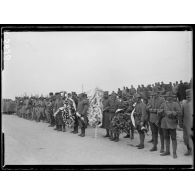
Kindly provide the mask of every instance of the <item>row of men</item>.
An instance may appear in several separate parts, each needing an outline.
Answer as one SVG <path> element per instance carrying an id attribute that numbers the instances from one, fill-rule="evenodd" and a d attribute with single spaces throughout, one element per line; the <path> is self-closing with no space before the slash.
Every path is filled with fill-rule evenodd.
<path id="1" fill-rule="evenodd" d="M 54 131 L 55 130 L 60 131 L 66 131 L 67 124 L 75 129 L 71 133 L 78 133 L 78 127 L 81 126 L 81 132 L 80 136 L 85 137 L 85 130 L 88 124 L 87 113 L 89 105 L 88 99 L 86 94 L 84 93 L 78 95 L 75 93 L 70 93 L 66 94 L 56 93 L 54 94 L 51 92 L 48 97 L 16 97 L 16 114 L 20 117 L 28 119 L 37 121 L 38 122 L 42 121 L 50 123 L 49 127 L 55 127 Z M 66 104 L 71 108 L 66 107 L 67 111 L 68 112 L 64 112 L 64 110 L 59 110 Z"/>
<path id="2" fill-rule="evenodd" d="M 6 114 L 10 114 L 15 113 L 16 108 L 15 101 L 14 101 L 10 99 L 2 99 L 2 112 Z"/>
<path id="3" fill-rule="evenodd" d="M 192 133 L 191 129 L 192 127 L 192 103 L 191 99 L 192 93 L 191 89 L 186 89 L 186 96 L 187 100 L 181 105 L 174 94 L 171 92 L 167 92 L 164 96 L 158 91 L 154 92 L 150 92 L 149 97 L 150 97 L 147 102 L 143 101 L 142 96 L 138 93 L 133 96 L 128 94 L 129 99 L 124 94 L 120 102 L 114 93 L 109 97 L 107 92 L 104 93 L 104 97 L 103 104 L 104 107 L 103 112 L 103 126 L 107 132 L 105 137 L 109 137 L 111 141 L 118 141 L 121 132 L 125 132 L 128 134 L 124 137 L 129 137 L 133 139 L 134 130 L 138 130 L 140 143 L 137 145 L 138 149 L 143 149 L 144 147 L 145 134 L 149 125 L 152 132 L 152 140 L 153 146 L 150 151 L 157 151 L 158 139 L 158 133 L 160 136 L 160 142 L 161 148 L 160 150 L 161 156 L 165 156 L 170 155 L 170 137 L 172 141 L 173 154 L 173 158 L 177 158 L 177 139 L 176 130 L 178 125 L 183 128 L 183 132 L 184 142 L 187 147 L 187 151 L 184 155 L 191 155 L 192 151 L 193 145 L 191 137 Z M 134 119 L 130 116 L 133 115 Z"/>
<path id="4" fill-rule="evenodd" d="M 166 84 L 163 82 L 157 82 L 151 85 L 152 84 L 150 84 L 146 86 L 142 85 L 138 85 L 137 89 L 134 88 L 132 84 L 130 88 L 126 87 L 123 87 L 123 89 L 118 88 L 118 92 L 117 92 L 120 97 L 122 97 L 123 94 L 129 94 L 133 95 L 136 93 L 143 94 L 141 95 L 147 99 L 148 97 L 149 99 L 149 91 L 158 91 L 163 95 L 167 94 L 165 93 L 169 91 L 170 91 L 174 94 L 175 94 L 179 101 L 186 99 L 186 89 L 192 88 L 192 78 L 188 84 L 188 82 L 184 82 L 181 80 L 180 82 L 176 81 L 175 83 L 170 82 L 167 84 Z"/>
<path id="5" fill-rule="evenodd" d="M 147 102 L 143 101 L 142 96 L 137 93 L 134 95 L 124 95 L 120 99 L 116 93 L 108 94 L 108 92 L 104 92 L 103 102 L 103 123 L 102 127 L 106 129 L 107 132 L 105 137 L 109 137 L 111 141 L 119 141 L 120 132 L 125 132 L 127 133 L 126 137 L 134 138 L 134 130 L 138 130 L 140 143 L 137 145 L 138 149 L 143 149 L 146 130 L 150 126 L 151 126 L 153 146 L 151 151 L 156 151 L 158 142 L 158 134 L 160 134 L 161 147 L 160 152 L 162 156 L 170 155 L 170 137 L 172 141 L 173 157 L 177 158 L 176 149 L 177 151 L 176 129 L 178 124 L 184 128 L 184 140 L 188 150 L 187 150 L 186 155 L 192 154 L 193 145 L 190 137 L 192 133 L 191 131 L 192 123 L 192 115 L 191 90 L 187 90 L 187 101 L 182 106 L 178 103 L 177 99 L 173 93 L 169 92 L 162 96 L 159 91 L 154 92 L 150 92 L 150 98 Z M 18 101 L 17 111 L 17 115 L 21 116 L 21 117 L 38 121 L 42 120 L 50 123 L 51 128 L 52 127 L 56 126 L 55 130 L 61 131 L 65 131 L 65 126 L 68 124 L 67 121 L 71 121 L 74 123 L 70 123 L 74 129 L 71 133 L 78 134 L 78 128 L 80 125 L 81 131 L 80 136 L 85 137 L 85 130 L 88 125 L 88 121 L 87 114 L 89 106 L 89 102 L 86 94 L 80 94 L 79 96 L 72 94 L 67 94 L 67 97 L 57 93 L 54 96 L 51 92 L 49 98 L 23 98 L 23 101 Z M 58 109 L 63 107 L 66 102 L 71 108 L 71 115 L 66 116 L 68 112 L 63 116 L 63 112 Z M 121 123 L 126 114 L 125 122 Z M 69 116 L 74 116 L 72 121 Z"/>

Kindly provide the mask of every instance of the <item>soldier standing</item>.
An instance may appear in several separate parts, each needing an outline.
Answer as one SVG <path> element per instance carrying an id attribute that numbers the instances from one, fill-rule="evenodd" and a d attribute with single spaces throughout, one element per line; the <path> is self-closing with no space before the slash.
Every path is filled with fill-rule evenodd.
<path id="1" fill-rule="evenodd" d="M 163 153 L 164 151 L 164 138 L 163 131 L 160 126 L 159 121 L 160 123 L 159 116 L 157 114 L 158 108 L 159 110 L 161 105 L 164 101 L 164 100 L 158 96 L 157 92 L 152 92 L 151 94 L 152 98 L 149 102 L 147 106 L 149 109 L 150 116 L 149 114 L 149 116 L 150 126 L 153 133 L 153 146 L 151 150 L 149 151 L 157 151 L 158 137 L 158 133 L 160 134 L 161 148 L 160 153 Z"/>
<path id="2" fill-rule="evenodd" d="M 163 153 L 161 153 L 161 157 L 162 156 L 170 155 L 170 137 L 172 141 L 173 154 L 173 158 L 177 158 L 176 149 L 177 151 L 177 147 L 176 130 L 179 119 L 180 124 L 181 122 L 181 108 L 177 103 L 173 101 L 174 96 L 171 92 L 167 92 L 165 96 L 166 97 L 166 101 L 163 103 L 162 103 L 160 108 L 158 112 L 163 114 L 163 117 L 161 121 L 161 127 L 163 130 L 165 138 L 166 151 Z"/>
<path id="3" fill-rule="evenodd" d="M 63 101 L 60 93 L 56 93 L 55 96 L 56 94 L 56 99 L 54 105 L 54 113 L 61 107 L 63 107 Z M 63 127 L 63 122 L 62 115 L 57 114 L 55 118 L 56 126 L 57 127 L 53 130 L 57 130 L 60 131 L 64 129 L 62 129 Z"/>
<path id="4" fill-rule="evenodd" d="M 89 103 L 87 99 L 86 94 L 82 93 L 79 96 L 78 104 L 76 114 L 78 118 L 78 124 L 79 125 L 81 129 L 81 134 L 80 132 L 79 136 L 84 137 L 85 135 L 85 130 L 87 127 L 88 121 L 87 114 L 89 106 Z M 77 125 L 77 130 L 78 128 L 78 127 Z"/>
<path id="5" fill-rule="evenodd" d="M 187 152 L 183 155 L 189 156 L 187 155 L 192 155 L 193 143 L 191 138 L 192 134 L 192 129 L 191 131 L 193 124 L 193 107 L 191 97 L 192 99 L 192 91 L 191 89 L 187 89 L 186 92 L 186 96 L 187 100 L 183 103 L 182 108 L 182 119 L 183 125 L 182 123 L 183 129 L 183 136 L 184 142 L 187 148 Z"/>
<path id="6" fill-rule="evenodd" d="M 48 108 L 49 116 L 49 120 L 50 124 L 49 127 L 54 127 L 55 125 L 55 119 L 53 113 L 54 115 L 54 100 L 55 102 L 54 96 L 52 92 L 50 92 L 49 95 L 50 96 L 49 99 Z"/>
<path id="7" fill-rule="evenodd" d="M 146 124 L 148 116 L 147 115 L 146 109 L 146 105 L 145 103 L 141 101 L 141 96 L 140 94 L 136 94 L 135 96 L 136 100 L 135 111 L 133 114 L 134 114 L 135 122 L 135 129 L 138 131 L 140 140 L 140 144 L 137 145 L 138 149 L 143 149 L 144 147 L 145 132 L 144 132 L 143 128 Z"/>
<path id="8" fill-rule="evenodd" d="M 105 90 L 102 103 L 103 105 L 103 116 L 102 127 L 106 129 L 106 135 L 103 137 L 107 137 L 111 136 L 109 134 L 109 124 L 110 126 L 109 119 L 109 97 L 108 99 L 109 95 L 107 90 L 106 92 Z"/>

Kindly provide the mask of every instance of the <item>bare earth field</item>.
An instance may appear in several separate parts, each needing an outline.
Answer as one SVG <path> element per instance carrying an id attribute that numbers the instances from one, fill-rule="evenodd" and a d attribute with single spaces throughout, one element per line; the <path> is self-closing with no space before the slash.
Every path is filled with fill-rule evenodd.
<path id="1" fill-rule="evenodd" d="M 39 123 L 20 118 L 14 115 L 2 115 L 2 129 L 5 135 L 5 165 L 26 165 L 31 164 L 40 165 L 49 165 L 53 164 L 57 165 L 92 164 L 166 164 L 192 164 L 193 160 L 192 156 L 188 157 L 184 156 L 186 149 L 183 142 L 182 136 L 182 132 L 178 131 L 178 159 L 173 159 L 172 155 L 164 157 L 160 156 L 159 150 L 154 152 L 149 151 L 153 144 L 146 142 L 151 139 L 151 136 L 146 136 L 145 144 L 145 148 L 139 151 L 135 146 L 138 142 L 138 134 L 135 134 L 134 140 L 132 140 L 123 138 L 124 134 L 120 136 L 120 141 L 116 143 L 108 140 L 109 139 L 103 137 L 105 134 L 105 130 L 100 128 L 98 130 L 97 138 L 94 138 L 95 133 L 93 128 L 88 128 L 86 131 L 86 137 L 81 138 L 80 136 L 70 133 L 71 129 L 67 129 L 67 132 L 59 132 L 54 130 L 45 123 L 41 122 Z M 172 154 L 172 147 L 171 152 Z"/>

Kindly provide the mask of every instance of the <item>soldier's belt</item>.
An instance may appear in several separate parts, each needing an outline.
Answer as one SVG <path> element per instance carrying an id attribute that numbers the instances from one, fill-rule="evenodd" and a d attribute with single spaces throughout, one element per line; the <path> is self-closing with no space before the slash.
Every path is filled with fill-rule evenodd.
<path id="1" fill-rule="evenodd" d="M 157 111 L 150 111 L 150 113 L 158 114 L 157 113 Z"/>

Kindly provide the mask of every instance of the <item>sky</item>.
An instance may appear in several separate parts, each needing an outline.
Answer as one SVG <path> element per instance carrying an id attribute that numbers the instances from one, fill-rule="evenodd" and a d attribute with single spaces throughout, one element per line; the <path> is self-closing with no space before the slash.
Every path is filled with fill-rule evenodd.
<path id="1" fill-rule="evenodd" d="M 145 85 L 163 81 L 165 83 L 183 80 L 188 82 L 192 77 L 192 33 L 188 31 L 173 32 L 169 31 L 147 31 L 117 32 L 111 31 L 105 32 L 80 32 L 10 32 L 5 35 L 5 49 L 10 57 L 8 61 L 5 55 L 4 65 L 4 69 L 2 73 L 2 94 L 3 98 L 14 98 L 23 94 L 32 95 L 48 95 L 49 92 L 68 91 L 68 92 L 75 91 L 78 93 L 82 92 L 82 85 L 84 91 L 88 91 L 98 87 L 104 90 L 112 91 L 125 86 L 129 87 L 132 85 L 144 84 Z"/>

